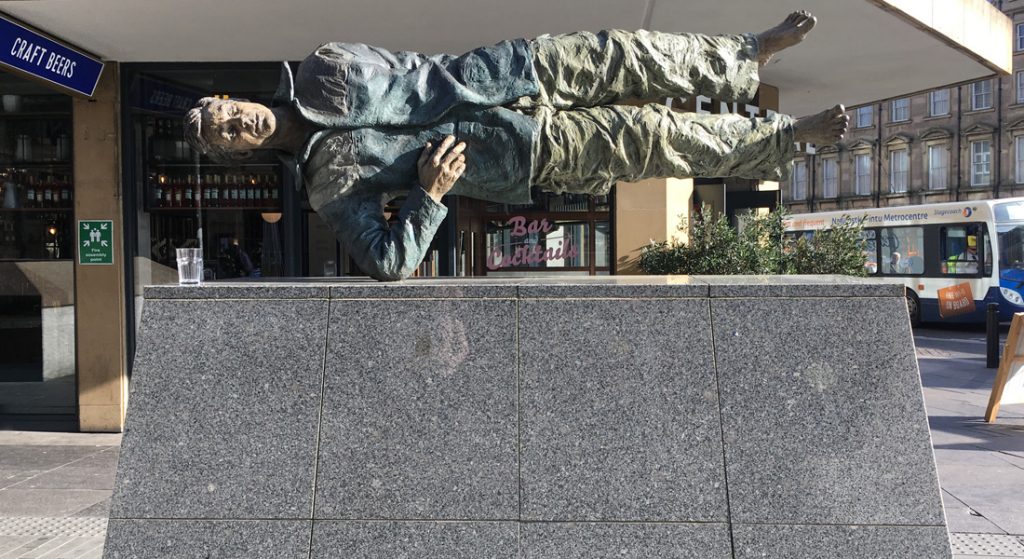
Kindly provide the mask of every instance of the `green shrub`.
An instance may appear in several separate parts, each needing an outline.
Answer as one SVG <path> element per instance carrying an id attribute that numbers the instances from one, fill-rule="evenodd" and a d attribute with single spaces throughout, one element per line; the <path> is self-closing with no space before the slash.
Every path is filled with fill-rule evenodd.
<path id="1" fill-rule="evenodd" d="M 796 239 L 786 236 L 784 223 L 788 216 L 783 208 L 764 215 L 750 215 L 745 219 L 741 232 L 737 233 L 725 216 L 714 211 L 706 205 L 693 217 L 689 243 L 684 244 L 677 241 L 653 242 L 642 250 L 639 264 L 641 269 L 647 274 L 734 275 L 765 274 L 834 274 L 858 276 L 865 275 L 865 259 L 861 223 L 849 219 L 834 228 L 815 232 L 813 236 Z M 679 230 L 686 230 L 688 225 L 684 217 Z"/>

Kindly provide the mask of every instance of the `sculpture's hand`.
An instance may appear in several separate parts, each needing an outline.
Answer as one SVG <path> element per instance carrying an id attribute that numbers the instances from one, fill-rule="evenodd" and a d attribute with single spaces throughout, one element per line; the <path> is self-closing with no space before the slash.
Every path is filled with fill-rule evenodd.
<path id="1" fill-rule="evenodd" d="M 455 145 L 456 137 L 448 135 L 436 149 L 432 151 L 432 143 L 427 143 L 418 161 L 418 173 L 420 184 L 430 197 L 437 202 L 451 189 L 464 172 L 466 168 L 465 156 L 461 153 L 466 149 L 466 145 L 463 141 Z"/>

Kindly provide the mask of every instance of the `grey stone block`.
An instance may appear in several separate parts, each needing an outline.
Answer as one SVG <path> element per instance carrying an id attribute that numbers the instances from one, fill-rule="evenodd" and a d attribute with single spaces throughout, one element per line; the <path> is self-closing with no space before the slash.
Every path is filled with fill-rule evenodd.
<path id="1" fill-rule="evenodd" d="M 308 559 L 311 525 L 311 521 L 201 521 L 179 520 L 121 520 L 111 519 L 108 525 L 103 559 Z"/>
<path id="2" fill-rule="evenodd" d="M 311 517 L 313 477 L 327 320 L 328 301 L 151 301 L 146 302 L 140 333 L 126 431 L 123 441 L 111 513 L 114 518 L 307 518 Z"/>
<path id="3" fill-rule="evenodd" d="M 929 559 L 950 558 L 952 553 L 945 528 L 941 526 L 815 526 L 750 525 L 735 524 L 733 528 L 736 559 L 820 559 L 826 557 L 832 559 Z"/>
<path id="4" fill-rule="evenodd" d="M 315 521 L 312 559 L 398 559 L 516 559 L 518 550 L 518 529 L 515 522 L 359 522 Z"/>
<path id="5" fill-rule="evenodd" d="M 518 518 L 515 338 L 515 302 L 510 300 L 470 300 L 332 301 L 315 516 L 320 519 L 374 519 L 497 520 Z"/>
<path id="6" fill-rule="evenodd" d="M 522 559 L 640 559 L 661 558 L 684 559 L 733 559 L 728 525 L 715 523 L 701 524 L 666 523 L 652 524 L 634 523 L 524 523 L 522 527 Z"/>
<path id="7" fill-rule="evenodd" d="M 718 299 L 711 303 L 720 384 L 730 500 L 734 523 L 943 525 L 944 521 L 916 361 L 903 298 L 844 299 L 754 299 Z"/>
<path id="8" fill-rule="evenodd" d="M 329 295 L 329 285 L 309 283 L 291 283 L 283 284 L 267 282 L 209 282 L 196 286 L 168 285 L 145 286 L 144 291 L 145 299 L 203 299 L 207 300 L 226 299 L 326 299 Z"/>
<path id="9" fill-rule="evenodd" d="M 523 519 L 533 520 L 725 521 L 727 514 L 722 446 L 707 299 L 671 300 L 523 300 L 520 308 L 520 355 L 522 375 L 522 487 Z"/>
<path id="10" fill-rule="evenodd" d="M 756 298 L 795 297 L 904 297 L 904 288 L 902 284 L 882 283 L 872 279 L 827 275 L 794 275 L 790 276 L 695 276 L 695 280 L 706 282 L 710 288 L 710 297 L 717 298 L 749 297 Z"/>

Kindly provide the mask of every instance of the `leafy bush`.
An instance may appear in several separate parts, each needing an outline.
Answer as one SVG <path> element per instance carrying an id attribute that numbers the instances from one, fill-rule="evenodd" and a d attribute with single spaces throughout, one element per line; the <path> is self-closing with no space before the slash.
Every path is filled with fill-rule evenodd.
<path id="1" fill-rule="evenodd" d="M 677 241 L 653 242 L 642 250 L 639 264 L 641 269 L 649 274 L 732 275 L 767 274 L 836 274 L 858 276 L 865 275 L 865 259 L 863 242 L 861 236 L 862 224 L 850 219 L 831 229 L 816 231 L 813 236 L 796 239 L 785 235 L 785 222 L 788 216 L 783 208 L 764 215 L 751 215 L 745 220 L 741 232 L 736 231 L 725 216 L 703 205 L 700 211 L 693 217 L 689 243 L 684 244 Z M 686 230 L 688 224 L 684 217 L 679 230 Z"/>

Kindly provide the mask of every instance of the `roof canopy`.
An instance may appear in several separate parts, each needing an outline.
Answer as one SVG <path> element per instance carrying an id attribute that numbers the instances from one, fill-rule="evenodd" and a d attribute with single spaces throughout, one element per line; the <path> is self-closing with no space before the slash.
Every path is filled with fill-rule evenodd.
<path id="1" fill-rule="evenodd" d="M 320 43 L 332 41 L 364 42 L 392 49 L 455 53 L 508 38 L 607 28 L 724 33 L 756 32 L 774 25 L 792 11 L 806 8 L 819 17 L 818 27 L 804 44 L 781 54 L 763 70 L 762 80 L 780 88 L 781 111 L 801 116 L 838 102 L 852 105 L 1009 71 L 1012 26 L 1010 20 L 983 0 L 632 0 L 430 0 L 425 2 L 409 0 L 247 0 L 243 2 L 212 2 L 208 0 L 42 0 L 31 2 L 0 0 L 0 10 L 106 59 L 124 62 L 188 61 L 268 61 L 301 59 Z"/>

